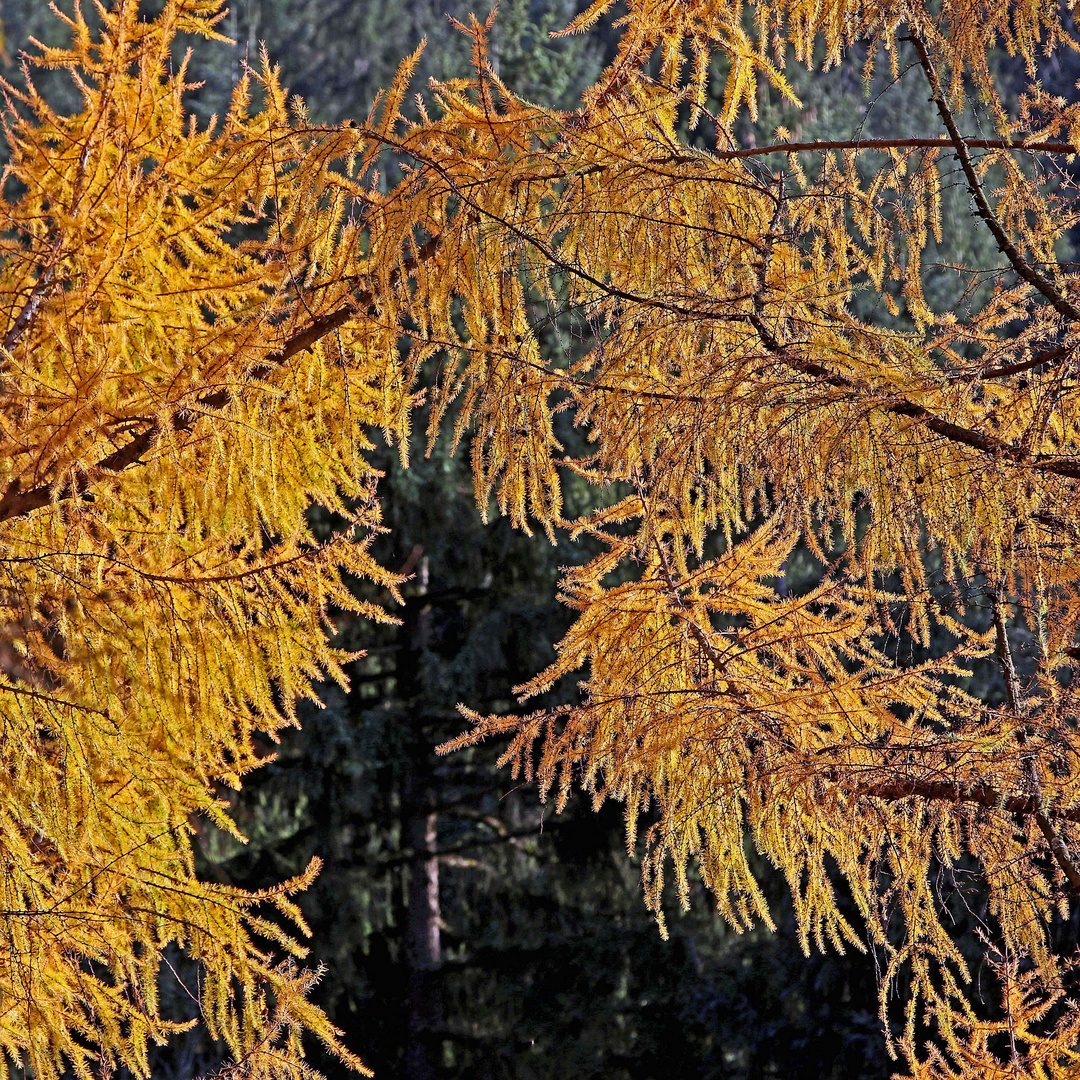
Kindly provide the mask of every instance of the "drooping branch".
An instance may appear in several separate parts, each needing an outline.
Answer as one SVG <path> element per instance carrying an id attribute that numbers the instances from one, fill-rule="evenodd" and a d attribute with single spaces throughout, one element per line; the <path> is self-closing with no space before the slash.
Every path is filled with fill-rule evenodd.
<path id="1" fill-rule="evenodd" d="M 682 164 L 701 164 L 711 159 L 726 161 L 804 152 L 945 149 L 953 147 L 953 139 L 945 137 L 923 138 L 888 138 L 821 140 L 777 143 L 747 148 L 715 148 L 706 153 L 677 153 L 655 156 L 634 161 L 635 165 L 651 167 Z M 964 138 L 965 146 L 978 149 L 1069 155 L 1080 153 L 1080 148 L 1071 143 L 1040 141 L 1007 141 L 1002 139 Z M 543 169 L 530 174 L 529 179 L 535 181 L 547 181 L 595 175 L 609 171 L 613 167 L 605 163 L 595 163 L 578 169 Z"/>
<path id="2" fill-rule="evenodd" d="M 945 98 L 936 70 L 925 46 L 917 34 L 909 36 L 931 89 L 932 97 L 948 133 L 978 214 L 986 224 L 999 248 L 1009 261 L 1018 277 L 1040 292 L 1057 312 L 1073 324 L 1080 322 L 1080 310 L 1065 297 L 1050 279 L 1034 269 L 1018 250 L 1001 225 L 989 203 L 968 152 L 969 144 L 960 133 L 954 117 Z"/>
<path id="3" fill-rule="evenodd" d="M 717 319 L 725 320 L 746 319 L 755 329 L 766 348 L 789 366 L 828 385 L 883 399 L 879 406 L 883 411 L 912 419 L 945 439 L 1035 470 L 1071 478 L 1080 478 L 1080 459 L 1033 455 L 1026 447 L 1015 445 L 981 431 L 959 425 L 939 417 L 923 406 L 894 394 L 887 395 L 870 386 L 835 372 L 818 363 L 799 357 L 783 346 L 769 330 L 762 317 L 762 305 L 758 303 L 748 315 L 726 312 L 721 314 L 692 308 L 628 291 L 601 280 L 558 254 L 552 247 L 526 229 L 480 204 L 454 182 L 445 169 L 436 162 L 424 158 L 402 143 L 380 136 L 386 144 L 413 157 L 421 164 L 439 173 L 447 182 L 464 205 L 480 219 L 485 219 L 501 225 L 520 240 L 534 248 L 555 267 L 585 281 L 614 298 L 702 320 Z M 1045 361 L 1060 358 L 1055 349 L 1044 356 Z M 776 202 L 777 195 L 760 187 L 760 192 Z M 1024 362 L 1025 368 L 1038 366 L 1034 360 Z M 996 377 L 1009 372 L 1003 369 L 993 373 Z"/>
<path id="4" fill-rule="evenodd" d="M 1033 455 L 1029 450 L 978 430 L 961 426 L 938 416 L 923 406 L 906 398 L 896 395 L 888 397 L 859 381 L 834 372 L 823 365 L 799 356 L 784 345 L 771 330 L 759 311 L 754 310 L 746 316 L 748 322 L 753 326 L 766 349 L 788 366 L 827 385 L 859 393 L 865 396 L 883 396 L 877 408 L 887 413 L 911 419 L 944 438 L 987 454 L 998 456 L 1017 465 L 1070 478 L 1080 478 L 1080 459 Z"/>
<path id="5" fill-rule="evenodd" d="M 0 499 L 0 522 L 22 517 L 47 505 L 83 496 L 92 482 L 104 473 L 118 473 L 139 462 L 157 443 L 164 429 L 161 422 L 150 422 L 127 443 L 89 467 L 76 469 L 70 479 L 58 488 L 48 484 L 40 484 L 26 490 L 21 490 L 21 477 L 15 476 Z M 374 291 L 365 289 L 353 294 L 348 303 L 314 320 L 309 326 L 289 339 L 280 349 L 266 357 L 246 374 L 247 381 L 259 381 L 268 377 L 279 366 L 342 326 L 360 310 L 374 302 Z M 206 392 L 196 399 L 196 407 L 180 407 L 169 416 L 167 423 L 175 433 L 182 434 L 191 430 L 204 410 L 218 410 L 227 406 L 235 397 L 235 390 L 220 389 Z M 437 235 L 426 242 L 391 275 L 392 283 L 432 257 L 437 249 L 439 241 Z"/>
<path id="6" fill-rule="evenodd" d="M 760 147 L 737 149 L 718 149 L 711 151 L 711 155 L 724 160 L 741 159 L 779 153 L 790 153 L 808 151 L 851 150 L 928 149 L 950 147 L 954 144 L 951 138 L 936 137 L 932 138 L 923 138 L 824 140 L 771 144 Z M 1074 144 L 1043 141 L 1029 142 L 979 138 L 964 140 L 967 146 L 980 149 L 1002 149 L 1054 154 L 1076 154 L 1080 151 Z"/>
<path id="7" fill-rule="evenodd" d="M 1032 791 L 1031 798 L 1035 820 L 1055 859 L 1065 876 L 1073 892 L 1080 895 L 1080 872 L 1071 853 L 1045 812 L 1041 785 L 1032 755 L 1028 753 L 1024 757 L 1024 771 Z M 995 591 L 993 599 L 993 614 L 999 660 L 1005 682 L 1007 699 L 1011 710 L 1018 719 L 1022 716 L 1016 673 L 1006 629 L 1003 598 L 1000 591 Z M 1028 745 L 1027 735 L 1022 726 L 1016 731 L 1022 754 Z"/>

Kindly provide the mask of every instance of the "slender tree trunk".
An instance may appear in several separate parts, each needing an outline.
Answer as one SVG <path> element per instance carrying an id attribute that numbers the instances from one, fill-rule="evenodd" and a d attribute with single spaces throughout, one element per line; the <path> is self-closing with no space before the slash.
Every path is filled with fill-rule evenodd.
<path id="1" fill-rule="evenodd" d="M 437 819 L 429 740 L 422 735 L 422 720 L 420 663 L 427 641 L 430 606 L 425 600 L 428 582 L 428 562 L 424 557 L 418 562 L 416 579 L 418 595 L 407 602 L 403 616 L 397 669 L 399 693 L 416 708 L 410 742 L 410 759 L 404 787 L 403 840 L 413 855 L 408 864 L 409 874 L 405 936 L 406 988 L 406 1022 L 405 1080 L 436 1080 L 440 1073 L 441 1045 L 436 1033 L 444 1026 L 439 973 L 441 958 Z"/>
<path id="2" fill-rule="evenodd" d="M 441 960 L 439 888 L 437 849 L 437 816 L 433 813 L 425 813 L 417 806 L 417 812 L 408 817 L 407 842 L 416 855 L 410 862 L 406 934 L 407 994 L 408 1016 L 407 1021 L 406 1080 L 434 1080 L 439 1074 L 438 1041 L 434 1034 L 442 1025 L 442 1013 L 438 977 Z"/>

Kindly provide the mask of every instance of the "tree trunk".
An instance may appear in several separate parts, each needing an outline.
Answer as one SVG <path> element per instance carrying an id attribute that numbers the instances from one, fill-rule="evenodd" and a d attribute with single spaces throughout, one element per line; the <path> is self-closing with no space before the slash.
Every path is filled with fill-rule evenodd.
<path id="1" fill-rule="evenodd" d="M 434 1033 L 442 1026 L 442 1011 L 439 991 L 438 972 L 441 962 L 439 890 L 437 848 L 437 816 L 433 813 L 416 812 L 408 818 L 407 842 L 416 855 L 410 861 L 406 935 L 407 993 L 408 1016 L 407 1023 L 406 1080 L 434 1080 L 439 1074 L 439 1043 Z"/>
<path id="2" fill-rule="evenodd" d="M 410 762 L 405 781 L 403 840 L 413 855 L 408 864 L 409 874 L 405 936 L 406 990 L 406 1023 L 405 1080 L 434 1080 L 440 1075 L 441 1043 L 436 1033 L 444 1026 L 439 971 L 441 964 L 439 874 L 437 851 L 437 818 L 430 766 L 431 749 L 429 740 L 422 735 L 421 715 L 414 714 L 414 727 L 410 740 Z M 419 595 L 407 601 L 401 628 L 401 649 L 397 666 L 399 693 L 416 708 L 421 707 L 420 662 L 427 641 L 430 606 L 425 599 L 428 583 L 428 564 L 426 556 L 418 561 L 416 578 Z"/>

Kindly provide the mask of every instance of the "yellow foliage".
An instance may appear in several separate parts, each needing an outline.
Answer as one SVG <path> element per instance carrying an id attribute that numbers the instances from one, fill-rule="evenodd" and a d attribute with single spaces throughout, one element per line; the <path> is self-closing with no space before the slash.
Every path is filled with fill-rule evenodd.
<path id="1" fill-rule="evenodd" d="M 746 838 L 789 879 L 804 944 L 864 947 L 862 932 L 840 916 L 829 868 L 839 869 L 885 962 L 882 1014 L 901 975 L 909 988 L 898 1046 L 918 1075 L 981 1077 L 999 1049 L 963 998 L 970 975 L 936 891 L 941 876 L 979 866 L 997 946 L 1025 963 L 1021 998 L 1001 982 L 1012 1025 L 1008 1076 L 1062 1077 L 1075 1065 L 1075 1008 L 1059 991 L 1071 959 L 1050 949 L 1049 925 L 1077 901 L 1080 864 L 1071 847 L 1080 815 L 1075 689 L 1061 673 L 1076 652 L 1080 403 L 1073 380 L 1079 318 L 1074 268 L 1054 253 L 1075 215 L 1075 189 L 1025 157 L 1074 154 L 1077 106 L 1047 100 L 1033 80 L 1014 117 L 994 89 L 986 53 L 1002 44 L 1034 69 L 1035 51 L 1071 47 L 1060 4 L 771 2 L 629 0 L 617 59 L 572 115 L 545 111 L 516 98 L 491 77 L 478 24 L 475 79 L 434 87 L 440 115 L 385 140 L 413 163 L 407 198 L 388 198 L 380 227 L 398 238 L 415 229 L 439 242 L 407 291 L 422 342 L 442 341 L 452 359 L 436 394 L 437 413 L 460 400 L 459 435 L 471 425 L 479 506 L 493 497 L 518 526 L 567 527 L 603 541 L 608 553 L 566 575 L 562 596 L 578 614 L 553 666 L 519 690 L 526 699 L 580 669 L 580 703 L 522 717 L 471 717 L 475 727 L 445 749 L 509 733 L 504 761 L 563 801 L 572 785 L 625 802 L 631 851 L 642 811 L 653 810 L 644 863 L 646 898 L 657 913 L 667 867 L 685 901 L 693 866 L 736 928 L 770 919 L 746 854 Z M 937 104 L 942 133 L 884 142 L 739 147 L 734 119 L 753 107 L 758 77 L 783 89 L 784 58 L 830 66 L 857 40 L 900 70 L 900 49 Z M 965 312 L 933 310 L 924 295 L 923 251 L 941 232 L 941 177 L 958 166 L 978 227 L 988 229 L 1001 255 L 984 300 Z M 697 117 L 712 53 L 723 53 L 726 83 L 713 151 L 691 148 L 677 125 L 681 106 Z M 577 521 L 563 521 L 561 477 L 566 469 L 623 498 Z M 800 540 L 827 565 L 823 584 L 806 596 L 784 596 L 774 586 Z M 992 709 L 961 689 L 973 663 L 990 660 L 1005 670 L 1010 700 Z M 1039 668 L 1028 686 L 1016 680 L 1005 622 L 1021 618 L 1037 643 Z M 887 648 L 901 628 L 925 645 L 936 630 L 953 639 L 947 657 L 903 664 Z M 998 125 L 996 138 L 967 139 L 957 124 L 968 91 Z M 557 317 L 582 332 L 572 353 L 546 360 L 538 336 Z M 591 453 L 575 459 L 555 437 L 558 410 L 587 432 Z M 569 28 L 582 31 L 612 5 L 599 0 Z M 876 295 L 880 317 L 857 316 L 857 293 Z M 978 608 L 993 609 L 995 628 L 976 630 Z M 646 67 L 659 48 L 659 78 Z"/>
<path id="2" fill-rule="evenodd" d="M 396 587 L 366 553 L 379 518 L 366 436 L 402 395 L 378 374 L 379 343 L 358 354 L 332 337 L 309 342 L 302 335 L 354 293 L 361 191 L 335 165 L 358 148 L 353 134 L 314 130 L 290 108 L 268 64 L 238 85 L 228 114 L 209 130 L 197 130 L 184 109 L 186 66 L 173 70 L 169 48 L 180 31 L 213 36 L 221 5 L 214 0 L 171 0 L 153 21 L 126 0 L 103 12 L 99 35 L 76 13 L 70 49 L 43 49 L 35 64 L 68 68 L 82 92 L 81 112 L 60 116 L 31 88 L 7 115 L 5 133 L 11 154 L 0 212 L 0 307 L 5 315 L 0 370 L 0 594 L 4 635 L 0 665 L 0 886 L 4 946 L 0 954 L 0 1047 L 43 1080 L 71 1070 L 85 1077 L 123 1066 L 146 1076 L 148 1046 L 182 1027 L 159 1015 L 157 982 L 162 948 L 175 941 L 202 966 L 201 1016 L 213 1036 L 225 1039 L 244 1075 L 304 1075 L 299 1033 L 306 1028 L 359 1069 L 324 1016 L 304 999 L 312 978 L 289 960 L 305 953 L 274 919 L 274 909 L 306 935 L 292 897 L 318 869 L 257 896 L 195 879 L 190 834 L 199 815 L 234 832 L 219 794 L 263 760 L 252 735 L 295 722 L 294 702 L 327 676 L 343 682 L 344 653 L 328 644 L 335 610 L 386 617 L 355 602 L 341 578 L 342 570 Z M 313 503 L 338 512 L 349 526 L 330 540 L 317 540 L 304 514 Z"/>
<path id="3" fill-rule="evenodd" d="M 304 999 L 311 977 L 275 957 L 299 948 L 257 905 L 299 918 L 289 897 L 306 879 L 254 896 L 196 881 L 191 866 L 191 815 L 231 828 L 215 792 L 259 763 L 252 734 L 294 722 L 293 702 L 346 659 L 327 643 L 334 610 L 357 610 L 339 571 L 396 585 L 366 554 L 378 517 L 366 438 L 378 426 L 404 450 L 421 371 L 435 360 L 431 440 L 454 404 L 459 441 L 469 435 L 481 512 L 494 500 L 517 526 L 593 536 L 604 553 L 566 576 L 562 595 L 578 615 L 552 667 L 521 689 L 524 698 L 581 669 L 581 701 L 547 713 L 481 718 L 454 745 L 509 733 L 505 759 L 562 801 L 573 784 L 626 803 L 630 848 L 645 809 L 658 812 L 646 838 L 645 896 L 656 911 L 670 866 L 685 902 L 694 866 L 737 928 L 770 920 L 745 841 L 786 873 L 805 946 L 865 947 L 838 909 L 830 867 L 839 869 L 886 964 L 881 1010 L 901 975 L 909 988 L 898 1045 L 917 1077 L 1060 1078 L 1076 1068 L 1075 962 L 1050 948 L 1049 926 L 1080 894 L 1076 683 L 1062 673 L 1080 651 L 1080 401 L 1074 381 L 1080 321 L 1075 270 L 1055 253 L 1075 217 L 1075 181 L 1038 163 L 1076 153 L 1080 106 L 1049 99 L 1032 79 L 1013 114 L 994 88 L 986 54 L 1002 46 L 1033 68 L 1038 51 L 1071 48 L 1065 5 L 977 0 L 628 0 L 617 59 L 571 114 L 519 100 L 486 60 L 487 25 L 472 21 L 474 76 L 433 86 L 433 103 L 411 124 L 400 117 L 415 55 L 363 126 L 319 130 L 288 102 L 268 62 L 238 85 L 230 112 L 210 131 L 190 124 L 168 56 L 176 32 L 214 34 L 218 0 L 171 0 L 157 19 L 140 21 L 135 0 L 116 0 L 98 37 L 76 16 L 69 50 L 43 50 L 38 63 L 68 67 L 84 95 L 80 114 L 58 117 L 31 89 L 6 124 L 12 159 L 1 209 L 0 523 L 4 579 L 0 832 L 7 948 L 0 957 L 1 1045 L 47 1080 L 70 1067 L 86 1076 L 122 1063 L 145 1074 L 147 1043 L 175 1030 L 158 1016 L 155 989 L 161 948 L 176 941 L 204 965 L 203 1017 L 252 1075 L 301 1075 L 298 1032 L 307 1027 L 345 1055 L 326 1019 Z M 925 81 L 943 128 L 901 140 L 739 147 L 735 123 L 764 78 L 786 93 L 785 62 L 831 65 L 860 40 L 870 55 Z M 1001 260 L 967 310 L 934 311 L 923 290 L 925 248 L 941 231 L 942 175 L 956 168 Z M 982 876 L 1004 1020 L 984 1024 L 964 998 L 970 974 L 944 919 L 938 880 L 975 867 Z M 727 73 L 712 151 L 689 146 L 681 117 L 699 118 L 716 67 Z M 775 587 L 800 542 L 826 565 L 821 585 L 797 597 Z M 961 688 L 973 662 L 1000 664 L 1009 700 L 990 708 Z M 1007 639 L 1007 619 L 1023 620 L 1037 645 L 1037 672 L 1021 686 Z M 900 629 L 925 646 L 935 630 L 952 637 L 947 656 L 906 664 L 889 651 Z M 561 485 L 567 472 L 596 486 L 603 508 L 567 521 Z M 350 528 L 320 545 L 304 516 L 313 503 L 333 509 Z M 958 126 L 965 97 L 979 101 L 998 131 L 971 139 Z M 589 452 L 574 457 L 557 438 L 560 411 L 586 432 Z M 554 357 L 539 346 L 547 324 L 580 332 Z M 375 180 L 386 155 L 405 167 L 396 187 Z M 568 30 L 583 30 L 613 5 L 597 0 Z M 879 300 L 874 319 L 855 314 L 860 292 Z"/>

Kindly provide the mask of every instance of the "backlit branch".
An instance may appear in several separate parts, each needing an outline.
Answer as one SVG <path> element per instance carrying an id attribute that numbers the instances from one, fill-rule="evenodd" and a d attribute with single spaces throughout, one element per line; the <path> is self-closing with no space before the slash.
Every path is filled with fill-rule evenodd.
<path id="1" fill-rule="evenodd" d="M 1031 798 L 1035 820 L 1055 859 L 1065 876 L 1072 891 L 1080 895 L 1080 872 L 1070 851 L 1045 812 L 1041 785 L 1033 756 L 1024 750 L 1028 745 L 1027 733 L 1022 725 L 1017 728 L 1016 736 L 1024 759 L 1024 771 L 1032 791 Z M 1012 713 L 1022 721 L 1022 715 L 1017 676 L 1007 635 L 1003 596 L 996 589 L 993 598 L 993 614 L 998 656 L 1006 688 L 1007 700 Z"/>
<path id="2" fill-rule="evenodd" d="M 913 34 L 910 38 L 931 89 L 933 100 L 946 128 L 979 216 L 983 219 L 1002 253 L 1007 257 L 1017 276 L 1040 292 L 1051 304 L 1055 310 L 1071 323 L 1080 322 L 1080 312 L 1045 275 L 1037 272 L 1022 255 L 1002 227 L 988 201 L 968 151 L 968 143 L 961 134 L 943 92 L 936 70 L 925 46 L 919 37 Z"/>
<path id="3" fill-rule="evenodd" d="M 157 422 L 149 424 L 126 444 L 88 468 L 74 470 L 72 478 L 57 489 L 47 483 L 22 491 L 20 477 L 13 478 L 0 501 L 0 522 L 21 517 L 52 503 L 85 496 L 90 485 L 105 473 L 118 473 L 140 462 L 156 445 L 162 433 L 162 426 Z M 362 290 L 354 295 L 349 303 L 313 320 L 309 326 L 289 339 L 278 351 L 269 355 L 249 371 L 245 380 L 253 382 L 265 379 L 279 366 L 347 323 L 360 310 L 370 305 L 374 298 L 372 290 Z M 205 393 L 196 399 L 197 408 L 179 408 L 167 420 L 174 433 L 188 433 L 200 417 L 200 409 L 222 409 L 234 399 L 234 390 L 216 390 Z M 433 256 L 438 246 L 438 237 L 433 237 L 420 247 L 416 255 L 405 260 L 390 276 L 392 283 Z"/>

